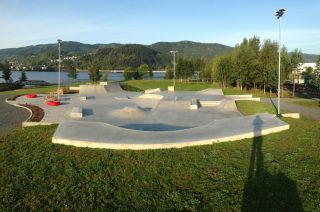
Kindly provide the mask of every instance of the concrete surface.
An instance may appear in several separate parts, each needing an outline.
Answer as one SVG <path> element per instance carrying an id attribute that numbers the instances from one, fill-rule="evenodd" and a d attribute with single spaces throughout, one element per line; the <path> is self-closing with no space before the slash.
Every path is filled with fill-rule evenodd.
<path id="1" fill-rule="evenodd" d="M 5 99 L 9 96 L 7 95 L 0 95 L 0 136 L 3 136 L 7 134 L 12 130 L 16 128 L 21 127 L 21 123 L 28 119 L 29 115 L 30 117 L 30 112 L 27 110 L 23 108 L 17 107 L 9 104 L 5 102 Z"/>
<path id="2" fill-rule="evenodd" d="M 320 122 L 320 109 L 307 107 L 302 106 L 292 103 L 294 101 L 315 101 L 310 99 L 306 99 L 300 98 L 301 99 L 285 98 L 281 98 L 281 109 L 283 109 L 294 112 L 300 113 L 300 115 L 314 120 L 319 120 Z M 273 104 L 276 109 L 277 102 L 277 99 L 275 98 L 262 98 L 261 101 L 264 102 L 271 104 Z"/>
<path id="3" fill-rule="evenodd" d="M 28 99 L 23 96 L 19 97 L 11 104 L 31 104 L 36 105 L 44 109 L 45 115 L 40 124 L 60 123 L 53 140 L 55 142 L 78 146 L 101 147 L 97 144 L 103 143 L 101 148 L 128 148 L 132 149 L 149 148 L 161 148 L 180 147 L 192 145 L 208 144 L 213 142 L 231 140 L 252 137 L 261 126 L 261 133 L 268 133 L 277 132 L 288 128 L 289 126 L 271 115 L 264 115 L 248 118 L 241 115 L 237 109 L 235 102 L 232 98 L 224 96 L 221 89 L 208 89 L 196 92 L 186 91 L 161 91 L 156 94 L 147 94 L 136 92 L 124 92 L 117 83 L 110 83 L 106 85 L 88 86 L 80 87 L 80 94 L 71 94 L 63 95 L 60 106 L 52 107 L 45 105 L 44 100 L 45 95 L 39 95 L 34 99 Z M 82 118 L 73 118 L 69 115 L 74 107 L 82 107 Z M 190 110 L 190 103 L 192 99 L 197 99 L 201 107 L 201 102 L 206 105 L 195 110 Z M 261 119 L 263 124 L 255 125 L 255 119 Z M 87 100 L 83 101 L 80 96 L 87 95 Z M 142 141 L 143 146 L 134 146 Z M 129 144 L 133 146 L 124 145 Z"/>
<path id="4" fill-rule="evenodd" d="M 131 149 L 135 150 L 144 149 L 175 148 L 180 148 L 188 146 L 211 144 L 217 142 L 231 141 L 278 132 L 289 129 L 289 125 L 279 119 L 275 118 L 270 114 L 260 114 L 251 116 L 222 119 L 213 121 L 209 124 L 198 127 L 187 129 L 171 131 L 148 131 L 132 130 L 98 122 L 92 122 L 88 123 L 76 121 L 63 121 L 59 126 L 52 139 L 53 143 L 56 143 L 81 147 L 99 148 L 120 149 Z"/>

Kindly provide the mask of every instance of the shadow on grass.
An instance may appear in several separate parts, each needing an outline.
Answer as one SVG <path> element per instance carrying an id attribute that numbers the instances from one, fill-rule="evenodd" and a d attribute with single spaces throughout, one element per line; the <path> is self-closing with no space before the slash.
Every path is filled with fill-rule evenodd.
<path id="1" fill-rule="evenodd" d="M 244 191 L 242 201 L 242 211 L 303 211 L 302 203 L 297 190 L 295 182 L 288 178 L 285 174 L 280 172 L 276 174 L 272 174 L 267 171 L 264 167 L 264 158 L 262 150 L 263 137 L 259 136 L 258 137 L 254 137 L 252 145 L 250 163 L 249 162 L 248 176 L 246 182 L 244 186 Z M 261 129 L 261 120 L 258 115 L 254 122 L 254 131 L 255 135 L 260 135 Z"/>

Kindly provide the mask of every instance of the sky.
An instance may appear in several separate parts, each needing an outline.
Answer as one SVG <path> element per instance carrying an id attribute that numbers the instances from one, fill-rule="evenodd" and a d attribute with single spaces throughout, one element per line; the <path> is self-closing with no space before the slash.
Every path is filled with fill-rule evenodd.
<path id="1" fill-rule="evenodd" d="M 47 43 L 55 43 L 58 38 L 67 41 L 75 41 L 92 44 L 97 43 L 127 43 L 150 44 L 161 41 L 169 42 L 186 40 L 209 43 L 219 43 L 230 46 L 240 43 L 244 37 L 258 36 L 262 40 L 267 39 L 278 40 L 278 21 L 274 15 L 277 9 L 283 8 L 287 10 L 281 21 L 282 25 L 282 42 L 291 51 L 297 47 L 305 53 L 320 54 L 320 0 L 298 0 L 185 0 L 58 0 L 0 0 L 0 49 L 26 46 Z"/>

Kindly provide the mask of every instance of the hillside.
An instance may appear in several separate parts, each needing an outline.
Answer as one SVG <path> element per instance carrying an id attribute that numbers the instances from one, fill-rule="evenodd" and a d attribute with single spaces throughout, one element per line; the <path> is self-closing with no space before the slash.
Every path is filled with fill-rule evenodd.
<path id="1" fill-rule="evenodd" d="M 99 49 L 95 52 L 93 60 L 98 62 L 102 67 L 108 67 L 111 69 L 124 69 L 127 67 L 137 67 L 142 64 L 146 64 L 150 66 L 157 67 L 164 66 L 167 61 L 163 60 L 162 53 L 161 53 L 146 46 L 135 44 L 130 44 L 126 45 L 123 45 L 117 48 L 112 48 L 108 47 Z"/>
<path id="2" fill-rule="evenodd" d="M 79 42 L 69 41 L 64 41 L 62 44 L 61 53 L 63 57 L 68 56 L 77 56 L 77 59 L 72 61 L 64 61 L 63 66 L 75 65 L 78 68 L 87 69 L 92 61 L 98 62 L 102 66 L 109 69 L 122 69 L 125 67 L 130 66 L 135 67 L 143 63 L 147 64 L 154 67 L 163 67 L 170 64 L 172 57 L 170 53 L 171 50 L 178 50 L 178 57 L 190 57 L 210 59 L 218 55 L 222 55 L 232 51 L 233 48 L 231 47 L 216 43 L 202 43 L 189 41 L 171 42 L 160 42 L 149 45 L 129 44 L 120 44 L 116 43 L 104 44 L 84 44 Z M 58 64 L 56 64 L 58 45 L 56 44 L 41 44 L 37 45 L 17 48 L 0 49 L 0 62 L 6 60 L 22 64 L 27 67 L 32 67 L 35 69 L 39 69 L 44 65 L 52 69 L 56 69 Z M 315 62 L 318 56 L 309 54 L 304 54 L 306 62 Z"/>
<path id="3" fill-rule="evenodd" d="M 86 44 L 70 41 L 62 42 L 61 52 L 62 56 L 78 56 L 76 63 L 80 68 L 86 68 L 92 61 L 96 61 L 104 66 L 114 68 L 116 69 L 131 66 L 135 67 L 139 64 L 144 63 L 156 67 L 163 67 L 169 64 L 172 57 L 169 51 L 174 49 L 179 51 L 179 56 L 188 57 L 198 57 L 210 59 L 217 55 L 220 55 L 229 52 L 233 48 L 219 44 L 199 43 L 189 41 L 173 42 L 161 42 L 150 45 L 126 44 L 128 45 L 114 43 L 108 44 Z M 57 44 L 42 44 L 40 45 L 30 46 L 18 48 L 0 49 L 0 61 L 8 60 L 11 61 L 24 64 L 25 66 L 38 68 L 44 65 L 54 68 L 56 66 L 55 62 L 49 62 L 57 60 Z M 70 60 L 65 64 L 70 65 Z"/>
<path id="4" fill-rule="evenodd" d="M 163 53 L 168 53 L 172 50 L 176 50 L 178 51 L 180 56 L 191 57 L 196 57 L 201 58 L 212 59 L 214 56 L 221 55 L 231 52 L 231 50 L 234 48 L 220 44 L 214 43 L 201 43 L 189 41 L 182 41 L 178 42 L 160 42 L 150 45 L 150 49 L 151 48 Z"/>

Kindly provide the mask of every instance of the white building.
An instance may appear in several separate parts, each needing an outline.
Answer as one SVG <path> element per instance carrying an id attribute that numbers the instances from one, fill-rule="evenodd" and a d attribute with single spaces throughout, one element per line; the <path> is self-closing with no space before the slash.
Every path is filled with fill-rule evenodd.
<path id="1" fill-rule="evenodd" d="M 316 63 L 299 63 L 297 69 L 293 70 L 292 74 L 295 75 L 295 83 L 299 84 L 303 84 L 304 83 L 304 79 L 302 77 L 302 73 L 305 72 L 308 67 L 311 67 L 313 69 L 313 73 L 315 71 L 317 67 Z"/>

